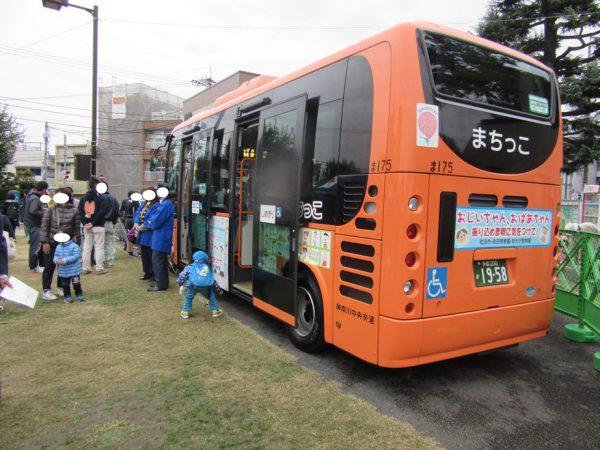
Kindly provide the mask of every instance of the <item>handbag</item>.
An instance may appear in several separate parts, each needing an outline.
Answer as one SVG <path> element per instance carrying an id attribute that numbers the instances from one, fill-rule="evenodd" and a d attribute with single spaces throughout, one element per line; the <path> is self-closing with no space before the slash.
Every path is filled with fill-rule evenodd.
<path id="1" fill-rule="evenodd" d="M 7 244 L 7 248 L 8 260 L 11 261 L 15 260 L 17 256 L 17 252 L 15 240 L 9 237 L 9 235 L 7 231 L 3 231 L 3 235 Z"/>
<path id="2" fill-rule="evenodd" d="M 132 243 L 133 244 L 137 244 L 138 238 L 138 234 L 134 227 L 132 228 L 128 231 L 127 236 L 128 241 Z"/>

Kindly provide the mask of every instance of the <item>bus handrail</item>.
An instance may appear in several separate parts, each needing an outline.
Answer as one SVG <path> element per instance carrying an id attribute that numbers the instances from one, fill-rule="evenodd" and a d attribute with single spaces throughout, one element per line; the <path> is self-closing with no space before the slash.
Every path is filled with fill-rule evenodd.
<path id="1" fill-rule="evenodd" d="M 243 268 L 251 268 L 253 265 L 243 265 L 241 261 L 241 244 L 242 222 L 242 215 L 252 215 L 254 211 L 245 211 L 243 208 L 243 170 L 245 162 L 253 160 L 253 158 L 243 158 L 240 162 L 239 172 L 240 182 L 239 192 L 238 219 L 237 244 L 237 259 L 238 267 Z"/>

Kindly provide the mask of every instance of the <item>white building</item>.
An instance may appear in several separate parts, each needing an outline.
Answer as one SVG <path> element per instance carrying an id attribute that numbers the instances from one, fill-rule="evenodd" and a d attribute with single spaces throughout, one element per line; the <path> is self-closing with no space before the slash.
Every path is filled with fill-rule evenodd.
<path id="1" fill-rule="evenodd" d="M 44 180 L 44 164 L 46 164 L 46 179 L 49 184 L 54 184 L 55 178 L 54 155 L 48 155 L 47 159 L 44 158 L 44 143 L 18 143 L 12 162 L 6 167 L 6 171 L 15 174 L 26 171 L 30 171 L 36 181 Z"/>

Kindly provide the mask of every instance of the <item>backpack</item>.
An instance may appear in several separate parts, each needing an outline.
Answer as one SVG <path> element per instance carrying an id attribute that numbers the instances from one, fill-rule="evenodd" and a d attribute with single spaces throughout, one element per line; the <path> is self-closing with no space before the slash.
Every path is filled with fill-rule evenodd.
<path id="1" fill-rule="evenodd" d="M 84 207 L 85 217 L 90 219 L 95 212 L 95 203 L 92 199 L 92 201 L 87 201 L 84 203 Z"/>
<path id="2" fill-rule="evenodd" d="M 18 210 L 14 203 L 10 203 L 7 209 L 7 214 L 6 214 L 11 221 L 15 221 L 19 218 Z"/>
<path id="3" fill-rule="evenodd" d="M 213 285 L 214 281 L 212 272 L 210 268 L 206 263 L 196 262 L 191 264 L 189 273 L 188 284 L 193 287 L 209 287 Z"/>

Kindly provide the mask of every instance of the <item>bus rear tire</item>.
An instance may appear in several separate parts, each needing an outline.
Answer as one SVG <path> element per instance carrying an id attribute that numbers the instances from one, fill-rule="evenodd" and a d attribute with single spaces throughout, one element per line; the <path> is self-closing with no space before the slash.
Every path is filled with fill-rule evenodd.
<path id="1" fill-rule="evenodd" d="M 323 324 L 323 305 L 319 289 L 315 281 L 311 278 L 298 278 L 296 314 L 297 320 L 297 327 L 289 326 L 287 330 L 289 338 L 294 346 L 307 353 L 315 353 L 323 350 L 325 346 Z"/>

